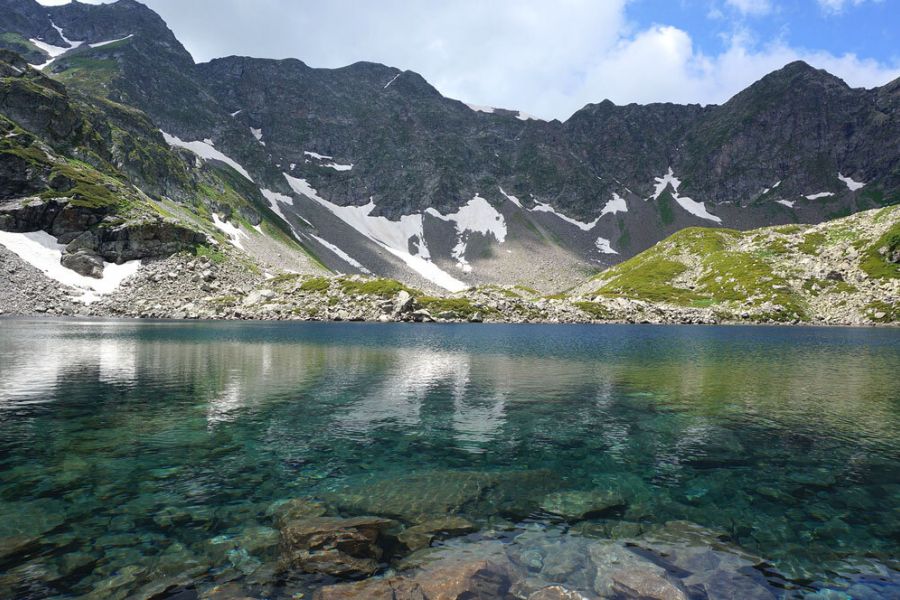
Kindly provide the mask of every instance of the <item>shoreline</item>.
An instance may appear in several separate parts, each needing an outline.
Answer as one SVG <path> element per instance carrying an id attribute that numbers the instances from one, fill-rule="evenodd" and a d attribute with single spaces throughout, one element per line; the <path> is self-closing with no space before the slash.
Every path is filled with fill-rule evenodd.
<path id="1" fill-rule="evenodd" d="M 851 324 L 814 322 L 787 323 L 775 322 L 746 322 L 728 321 L 709 323 L 677 322 L 634 322 L 613 320 L 601 321 L 585 321 L 563 322 L 541 321 L 515 322 L 498 320 L 473 322 L 461 320 L 438 320 L 427 322 L 408 321 L 296 319 L 217 318 L 213 317 L 196 318 L 138 317 L 115 315 L 62 315 L 7 313 L 0 310 L 0 322 L 9 321 L 111 322 L 161 324 L 212 323 L 250 323 L 254 324 L 279 323 L 337 325 L 417 325 L 432 326 L 465 325 L 493 326 L 502 325 L 531 326 L 617 326 L 700 327 L 755 328 L 766 327 L 779 328 L 844 329 L 870 330 L 875 329 L 900 329 L 900 323 L 893 322 L 889 323 Z"/>

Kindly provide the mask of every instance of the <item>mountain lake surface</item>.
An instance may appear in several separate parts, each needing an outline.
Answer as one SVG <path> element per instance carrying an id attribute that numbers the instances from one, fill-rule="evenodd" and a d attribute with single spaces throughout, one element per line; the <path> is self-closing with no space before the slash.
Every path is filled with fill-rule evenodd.
<path id="1" fill-rule="evenodd" d="M 517 552 L 518 561 L 547 580 L 583 590 L 585 566 L 544 572 L 542 566 L 571 547 L 577 564 L 590 544 L 614 543 L 640 551 L 640 539 L 660 539 L 660 532 L 690 528 L 725 551 L 762 557 L 742 572 L 755 583 L 753 598 L 899 598 L 900 584 L 900 330 L 794 327 L 467 325 L 89 321 L 0 319 L 0 598 L 214 597 L 215 586 L 234 585 L 257 598 L 304 598 L 334 578 L 279 571 L 278 507 L 297 497 L 321 502 L 332 516 L 379 515 L 410 525 L 423 513 L 460 515 L 479 530 L 432 541 L 432 552 L 488 547 Z M 588 498 L 612 490 L 620 500 L 607 510 L 556 509 L 561 498 Z M 692 568 L 668 566 L 669 576 L 687 582 Z"/>

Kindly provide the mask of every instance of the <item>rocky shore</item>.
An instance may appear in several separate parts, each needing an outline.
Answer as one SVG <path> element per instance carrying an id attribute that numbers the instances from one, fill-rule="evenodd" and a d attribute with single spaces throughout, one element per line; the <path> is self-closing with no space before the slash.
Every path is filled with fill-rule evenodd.
<path id="1" fill-rule="evenodd" d="M 862 213 L 820 225 L 772 227 L 746 232 L 723 229 L 690 228 L 681 231 L 638 256 L 586 280 L 572 289 L 550 295 L 523 285 L 487 285 L 452 294 L 416 289 L 396 280 L 358 275 L 334 275 L 318 269 L 302 274 L 267 266 L 231 244 L 206 244 L 162 258 L 145 258 L 137 272 L 108 293 L 90 295 L 52 280 L 1 245 L 0 256 L 0 312 L 10 315 L 49 315 L 121 318 L 486 323 L 641 323 L 704 324 L 756 323 L 846 325 L 900 324 L 900 207 Z"/>
<path id="2" fill-rule="evenodd" d="M 118 290 L 88 305 L 78 300 L 79 292 L 57 283 L 0 246 L 0 277 L 6 280 L 0 288 L 0 314 L 11 316 L 68 316 L 118 318 L 401 322 L 496 323 L 636 323 L 685 324 L 774 323 L 801 324 L 799 319 L 785 321 L 768 311 L 758 314 L 739 308 L 681 306 L 624 297 L 593 296 L 588 294 L 545 296 L 526 288 L 515 286 L 477 288 L 453 295 L 431 296 L 395 281 L 354 276 L 304 276 L 289 274 L 271 276 L 237 260 L 216 261 L 208 257 L 182 253 L 160 260 L 146 262 L 136 275 L 126 280 Z M 873 325 L 884 321 L 885 313 L 841 312 L 839 306 L 828 305 L 822 316 L 801 323 L 841 325 Z"/>

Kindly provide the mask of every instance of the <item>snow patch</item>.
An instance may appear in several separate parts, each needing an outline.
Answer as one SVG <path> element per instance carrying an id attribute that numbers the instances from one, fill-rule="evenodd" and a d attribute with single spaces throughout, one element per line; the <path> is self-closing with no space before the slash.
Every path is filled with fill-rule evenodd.
<path id="1" fill-rule="evenodd" d="M 502 188 L 499 188 L 502 195 L 519 208 L 523 208 L 523 206 L 518 198 L 514 196 L 506 194 Z"/>
<path id="2" fill-rule="evenodd" d="M 331 160 L 334 158 L 331 156 L 324 155 L 311 151 L 303 151 L 304 155 L 311 157 L 318 160 Z"/>
<path id="3" fill-rule="evenodd" d="M 71 49 L 71 47 L 60 47 L 39 40 L 32 37 L 29 41 L 52 58 L 56 58 Z"/>
<path id="4" fill-rule="evenodd" d="M 495 109 L 494 107 L 480 105 L 470 104 L 466 104 L 467 107 L 476 112 L 494 113 Z"/>
<path id="5" fill-rule="evenodd" d="M 781 204 L 790 208 L 793 208 L 795 203 L 794 201 L 790 201 L 781 199 L 780 200 L 776 200 L 777 203 Z"/>
<path id="6" fill-rule="evenodd" d="M 606 254 L 618 254 L 618 252 L 613 249 L 609 240 L 599 236 L 595 242 L 595 245 L 599 252 Z"/>
<path id="7" fill-rule="evenodd" d="M 60 262 L 65 245 L 59 244 L 53 236 L 43 231 L 24 233 L 16 233 L 0 231 L 0 244 L 19 256 L 23 260 L 44 273 L 47 277 L 67 286 L 75 288 L 82 295 L 74 300 L 88 304 L 96 301 L 103 295 L 113 292 L 127 278 L 137 273 L 141 265 L 141 260 L 130 261 L 120 265 L 105 262 L 102 280 L 81 275 L 63 266 Z"/>
<path id="8" fill-rule="evenodd" d="M 839 180 L 846 184 L 847 188 L 851 191 L 855 191 L 863 188 L 866 184 L 863 182 L 858 182 L 849 177 L 845 177 L 839 171 L 838 176 Z"/>
<path id="9" fill-rule="evenodd" d="M 284 176 L 294 192 L 315 201 L 364 236 L 387 250 L 425 278 L 439 286 L 453 292 L 460 291 L 467 288 L 466 284 L 456 279 L 435 265 L 430 260 L 430 254 L 424 239 L 423 218 L 421 214 L 401 216 L 400 221 L 393 221 L 381 216 L 372 216 L 371 213 L 375 208 L 374 200 L 363 206 L 339 206 L 320 197 L 317 192 L 305 179 L 293 177 L 285 173 Z M 410 242 L 415 238 L 416 254 L 410 252 Z"/>
<path id="10" fill-rule="evenodd" d="M 600 216 L 601 217 L 607 214 L 615 214 L 619 212 L 626 213 L 628 212 L 626 201 L 616 193 L 613 193 L 613 199 L 609 200 L 602 210 Z"/>
<path id="11" fill-rule="evenodd" d="M 818 193 L 812 194 L 804 197 L 809 200 L 814 200 L 826 197 L 830 197 L 836 195 L 832 192 L 822 192 Z"/>
<path id="12" fill-rule="evenodd" d="M 124 41 L 133 37 L 135 34 L 130 34 L 126 36 L 118 39 L 95 43 L 88 44 L 90 48 L 99 48 L 120 42 Z"/>
<path id="13" fill-rule="evenodd" d="M 354 165 L 352 163 L 348 165 L 344 165 L 333 162 L 325 164 L 321 166 L 329 168 L 339 171 L 348 171 L 352 169 Z"/>
<path id="14" fill-rule="evenodd" d="M 232 113 L 230 113 L 230 115 L 233 119 L 235 117 L 243 111 L 243 109 L 240 109 Z"/>
<path id="15" fill-rule="evenodd" d="M 543 120 L 537 117 L 530 114 L 519 111 L 516 116 L 517 119 L 525 121 L 530 120 L 534 120 L 538 121 Z"/>
<path id="16" fill-rule="evenodd" d="M 383 89 L 386 89 L 398 79 L 402 73 L 397 73 L 392 79 L 385 84 Z"/>
<path id="17" fill-rule="evenodd" d="M 355 259 L 348 254 L 342 249 L 317 235 L 310 234 L 310 236 L 349 264 L 367 274 L 371 275 L 373 273 Z"/>
<path id="18" fill-rule="evenodd" d="M 452 256 L 457 260 L 457 266 L 465 272 L 471 272 L 472 268 L 465 257 L 469 235 L 473 233 L 493 236 L 498 243 L 504 243 L 507 233 L 507 228 L 503 215 L 496 210 L 486 199 L 476 195 L 456 212 L 444 215 L 432 208 L 427 209 L 426 213 L 442 220 L 455 223 L 458 239 L 457 243 L 452 252 Z"/>
<path id="19" fill-rule="evenodd" d="M 698 202 L 688 197 L 679 195 L 678 189 L 682 181 L 675 176 L 671 167 L 669 167 L 667 172 L 664 176 L 655 178 L 655 189 L 651 199 L 657 200 L 670 184 L 673 189 L 672 196 L 679 205 L 694 216 L 712 221 L 718 223 L 723 222 L 720 218 L 712 214 L 707 211 L 703 202 Z"/>
<path id="20" fill-rule="evenodd" d="M 261 189 L 260 191 L 267 200 L 271 209 L 286 223 L 293 228 L 282 210 L 281 204 L 286 204 L 293 207 L 293 198 L 289 196 L 266 189 Z M 313 226 L 310 222 L 301 216 L 295 215 L 305 223 L 311 227 Z"/>
<path id="21" fill-rule="evenodd" d="M 236 247 L 242 250 L 245 250 L 241 240 L 249 238 L 247 234 L 238 227 L 229 222 L 221 220 L 217 214 L 213 212 L 212 216 L 214 226 L 225 234 L 231 243 Z"/>
<path id="22" fill-rule="evenodd" d="M 264 146 L 266 145 L 264 141 L 262 141 L 262 131 L 263 130 L 251 127 L 250 126 L 250 130 L 255 139 L 262 145 Z"/>
<path id="23" fill-rule="evenodd" d="M 530 211 L 535 212 L 547 212 L 553 214 L 562 220 L 574 225 L 584 231 L 588 231 L 594 228 L 600 217 L 589 223 L 582 222 L 558 212 L 549 204 L 543 203 L 538 201 L 536 206 Z"/>
<path id="24" fill-rule="evenodd" d="M 230 166 L 247 179 L 252 182 L 254 181 L 249 174 L 242 166 L 232 159 L 213 147 L 211 140 L 186 142 L 161 130 L 161 132 L 165 140 L 170 146 L 184 148 L 192 152 L 204 160 L 217 160 Z"/>
<path id="25" fill-rule="evenodd" d="M 50 44 L 34 38 L 31 38 L 29 41 L 41 50 L 45 52 L 50 58 L 47 62 L 39 65 L 31 65 L 40 71 L 54 62 L 56 58 L 69 51 L 81 46 L 84 42 L 80 41 L 74 41 L 70 40 L 64 35 L 63 30 L 50 20 L 50 24 L 59 34 L 62 39 L 67 45 L 66 47 L 61 47 Z"/>

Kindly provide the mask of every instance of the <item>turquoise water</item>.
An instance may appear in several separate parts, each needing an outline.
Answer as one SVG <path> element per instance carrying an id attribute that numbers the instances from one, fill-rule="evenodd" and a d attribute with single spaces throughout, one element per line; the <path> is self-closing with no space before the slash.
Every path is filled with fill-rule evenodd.
<path id="1" fill-rule="evenodd" d="M 732 542 L 770 562 L 766 575 L 782 596 L 803 597 L 821 588 L 866 590 L 870 597 L 898 597 L 900 583 L 900 330 L 726 327 L 301 324 L 82 322 L 0 320 L 0 598 L 121 597 L 167 577 L 178 584 L 176 598 L 196 597 L 207 586 L 227 581 L 267 590 L 260 597 L 290 597 L 290 585 L 272 582 L 278 550 L 272 515 L 279 502 L 300 496 L 321 499 L 341 515 L 384 514 L 408 523 L 418 514 L 447 511 L 464 515 L 485 531 L 561 525 L 541 500 L 558 491 L 619 488 L 627 494 L 627 507 L 570 526 L 580 534 L 602 537 L 632 536 L 674 520 L 685 520 L 725 533 Z M 460 479 L 491 481 L 490 493 L 468 494 Z M 292 585 L 313 589 L 318 582 L 292 576 Z"/>

